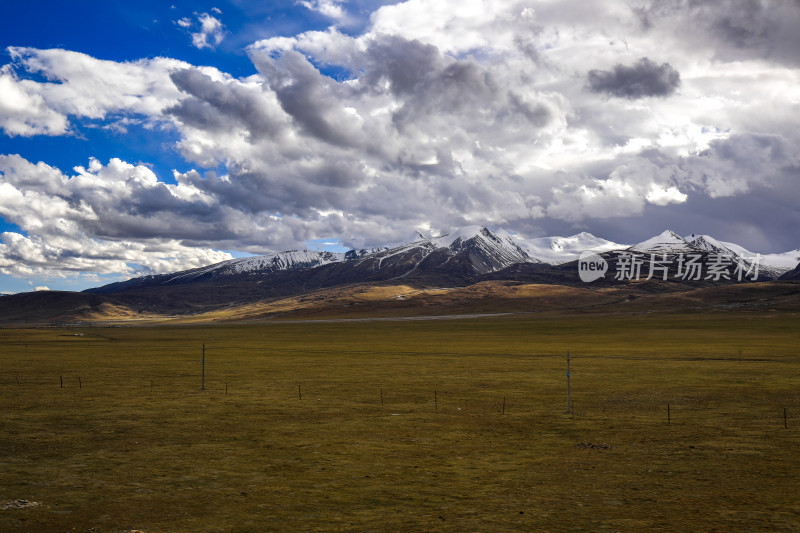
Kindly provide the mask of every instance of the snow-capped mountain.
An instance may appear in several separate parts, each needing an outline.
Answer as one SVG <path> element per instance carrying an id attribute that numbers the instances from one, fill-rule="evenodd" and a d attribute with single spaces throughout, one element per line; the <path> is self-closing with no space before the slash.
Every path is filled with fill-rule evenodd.
<path id="1" fill-rule="evenodd" d="M 411 241 L 395 246 L 350 251 L 345 253 L 297 250 L 231 260 L 208 266 L 171 274 L 146 276 L 89 290 L 88 292 L 106 293 L 225 280 L 247 282 L 266 283 L 277 292 L 282 292 L 281 284 L 306 289 L 351 283 L 388 281 L 398 279 L 416 280 L 429 284 L 471 283 L 484 279 L 517 279 L 568 282 L 576 276 L 569 264 L 587 250 L 606 255 L 612 263 L 621 252 L 675 256 L 682 254 L 700 254 L 705 262 L 719 254 L 729 257 L 733 264 L 751 265 L 757 255 L 738 245 L 717 240 L 707 235 L 692 236 L 685 238 L 670 230 L 632 246 L 612 242 L 585 232 L 568 237 L 546 237 L 528 239 L 480 226 L 468 226 L 440 236 L 427 237 L 417 234 Z M 800 259 L 800 249 L 782 254 L 770 254 L 759 257 L 760 279 L 775 279 L 795 267 Z"/>
<path id="2" fill-rule="evenodd" d="M 323 251 L 295 250 L 230 260 L 209 266 L 178 273 L 165 282 L 177 281 L 187 278 L 196 278 L 211 274 L 222 276 L 228 276 L 253 272 L 260 272 L 264 273 L 277 270 L 286 270 L 312 268 L 326 264 L 345 260 L 345 254 Z"/>
<path id="3" fill-rule="evenodd" d="M 658 235 L 627 248 L 627 250 L 634 252 L 664 254 L 662 253 L 672 254 L 698 252 L 698 248 L 694 247 L 691 243 L 671 230 L 667 230 Z"/>
<path id="4" fill-rule="evenodd" d="M 211 265 L 170 274 L 154 275 L 149 275 L 107 285 L 94 289 L 90 289 L 84 292 L 111 293 L 126 290 L 165 285 L 185 284 L 200 281 L 208 281 L 214 279 L 222 279 L 251 274 L 266 274 L 279 271 L 311 269 L 320 266 L 345 260 L 345 254 L 322 251 L 299 250 L 293 250 L 263 255 L 234 259 Z"/>
<path id="5" fill-rule="evenodd" d="M 718 240 L 711 236 L 694 234 L 682 237 L 670 230 L 668 230 L 659 235 L 628 248 L 629 251 L 648 253 L 666 253 L 670 254 L 689 253 L 707 253 L 720 254 L 728 257 L 735 261 L 739 261 L 749 264 L 757 260 L 760 266 L 778 274 L 792 269 L 800 263 L 800 249 L 774 254 L 757 254 L 737 244 Z"/>
<path id="6" fill-rule="evenodd" d="M 529 256 L 514 240 L 511 235 L 504 231 L 492 231 L 482 226 L 468 226 L 437 237 L 425 237 L 418 235 L 418 239 L 361 258 L 353 267 L 371 278 L 378 273 L 390 273 L 396 277 L 407 277 L 415 273 L 434 273 L 439 276 L 446 271 L 458 276 L 471 276 L 495 272 L 519 263 L 539 263 L 540 261 Z"/>
<path id="7" fill-rule="evenodd" d="M 512 236 L 504 230 L 492 231 L 484 227 L 476 226 L 468 226 L 441 237 L 435 238 L 430 241 L 439 249 L 446 248 L 455 253 L 462 250 L 470 250 L 475 255 L 473 259 L 476 270 L 481 273 L 499 270 L 516 263 L 533 262 L 541 262 L 537 259 L 530 257 L 514 240 Z"/>
<path id="8" fill-rule="evenodd" d="M 713 252 L 726 254 L 746 260 L 751 261 L 755 260 L 757 255 L 761 264 L 771 268 L 781 270 L 781 269 L 788 270 L 794 269 L 800 262 L 800 249 L 797 249 L 783 253 L 763 254 L 757 254 L 737 244 L 718 240 L 708 235 L 693 236 L 685 238 L 696 247 Z"/>
<path id="9" fill-rule="evenodd" d="M 693 235 L 683 238 L 688 242 L 695 247 L 709 252 L 718 253 L 736 257 L 756 256 L 745 248 L 735 244 L 720 241 L 708 235 Z"/>
<path id="10" fill-rule="evenodd" d="M 516 242 L 526 251 L 528 255 L 549 264 L 557 265 L 572 261 L 577 260 L 582 252 L 589 251 L 600 253 L 627 248 L 628 245 L 616 243 L 593 235 L 587 232 L 583 232 L 569 237 L 556 236 L 527 239 L 515 237 Z"/>
<path id="11" fill-rule="evenodd" d="M 762 255 L 761 258 L 762 263 L 778 269 L 791 270 L 795 268 L 800 262 L 800 249 L 796 249 L 791 251 L 783 253 L 769 254 Z"/>
<path id="12" fill-rule="evenodd" d="M 167 286 L 219 279 L 252 279 L 274 273 L 308 271 L 330 266 L 320 277 L 331 283 L 384 280 L 408 276 L 417 271 L 443 277 L 449 274 L 465 279 L 474 276 L 498 271 L 518 263 L 540 263 L 516 244 L 511 235 L 504 231 L 493 232 L 485 227 L 468 226 L 439 237 L 428 238 L 418 235 L 419 239 L 391 248 L 384 247 L 340 253 L 309 251 L 290 251 L 231 260 L 204 267 L 166 275 L 147 276 L 109 285 L 87 291 L 106 293 L 157 286 Z"/>
<path id="13" fill-rule="evenodd" d="M 670 255 L 687 254 L 712 254 L 728 258 L 732 263 L 745 265 L 749 267 L 757 262 L 760 275 L 769 279 L 778 278 L 784 273 L 793 268 L 800 262 L 800 250 L 778 254 L 756 254 L 737 244 L 718 240 L 708 235 L 691 235 L 683 238 L 671 230 L 667 230 L 659 235 L 628 248 L 628 251 L 653 254 L 666 254 Z"/>

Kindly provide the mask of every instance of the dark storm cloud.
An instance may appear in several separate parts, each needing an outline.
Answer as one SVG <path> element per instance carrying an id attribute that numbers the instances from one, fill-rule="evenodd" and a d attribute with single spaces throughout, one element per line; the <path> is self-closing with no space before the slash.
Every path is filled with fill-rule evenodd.
<path id="1" fill-rule="evenodd" d="M 692 46 L 695 51 L 709 47 L 718 59 L 730 61 L 760 58 L 792 65 L 800 65 L 800 34 L 797 30 L 800 25 L 800 3 L 795 0 L 778 1 L 770 0 L 657 0 L 632 9 L 644 29 L 648 31 L 660 27 L 672 33 Z"/>
<path id="2" fill-rule="evenodd" d="M 226 131 L 244 127 L 252 138 L 257 138 L 275 135 L 283 126 L 281 118 L 275 110 L 271 109 L 266 99 L 260 92 L 233 84 L 226 84 L 215 81 L 209 76 L 194 69 L 184 69 L 172 73 L 170 77 L 177 88 L 191 96 L 182 100 L 176 105 L 163 110 L 166 114 L 171 115 L 185 124 L 198 129 L 213 131 Z"/>
<path id="3" fill-rule="evenodd" d="M 422 109 L 439 111 L 446 112 L 457 112 L 462 110 L 467 106 L 473 106 L 480 104 L 476 111 L 486 107 L 486 103 L 490 103 L 497 95 L 500 89 L 491 72 L 472 61 L 462 60 L 453 63 L 442 70 L 435 76 L 430 78 L 415 96 L 422 96 L 417 101 Z"/>
<path id="4" fill-rule="evenodd" d="M 611 71 L 595 70 L 589 71 L 588 76 L 589 87 L 592 92 L 603 93 L 616 97 L 630 99 L 636 99 L 654 96 L 663 97 L 671 95 L 680 85 L 680 73 L 668 63 L 658 64 L 645 57 L 641 59 L 631 66 L 618 64 Z"/>
<path id="5" fill-rule="evenodd" d="M 370 41 L 362 59 L 363 64 L 359 82 L 364 89 L 377 93 L 385 92 L 387 81 L 389 91 L 402 105 L 393 115 L 394 125 L 401 131 L 410 126 L 425 131 L 435 130 L 438 125 L 430 124 L 447 116 L 457 117 L 445 128 L 454 135 L 462 128 L 471 132 L 485 132 L 496 128 L 508 131 L 532 127 L 537 130 L 547 124 L 551 117 L 551 111 L 539 102 L 527 101 L 516 92 L 517 87 L 505 87 L 492 71 L 471 58 L 458 60 L 443 56 L 437 47 L 401 37 L 381 35 Z M 431 170 L 441 169 L 443 165 L 436 165 Z"/>
<path id="6" fill-rule="evenodd" d="M 800 61 L 800 34 L 797 30 L 800 25 L 800 2 L 795 1 L 775 2 L 767 2 L 756 0 L 734 1 L 713 2 L 701 7 L 712 34 L 723 43 L 732 45 L 736 50 L 720 50 L 719 56 L 762 57 L 798 65 Z"/>
<path id="7" fill-rule="evenodd" d="M 358 145 L 358 139 L 342 129 L 339 124 L 341 118 L 335 114 L 340 108 L 342 93 L 347 93 L 334 80 L 322 74 L 299 52 L 290 50 L 282 53 L 279 58 L 256 57 L 256 64 L 269 82 L 284 112 L 291 116 L 294 122 L 308 134 L 331 145 L 343 147 Z"/>
<path id="8" fill-rule="evenodd" d="M 348 188 L 355 187 L 365 179 L 359 169 L 359 165 L 352 161 L 344 161 L 338 160 L 328 162 L 322 167 L 310 172 L 310 181 L 317 184 L 330 187 L 343 188 Z"/>
<path id="9" fill-rule="evenodd" d="M 547 124 L 551 117 L 551 113 L 549 109 L 543 105 L 539 104 L 531 104 L 523 100 L 519 95 L 512 91 L 508 91 L 509 104 L 507 113 L 511 117 L 517 117 L 521 120 L 532 126 L 541 127 Z"/>
<path id="10" fill-rule="evenodd" d="M 794 143 L 791 139 L 775 134 L 748 133 L 733 135 L 726 139 L 713 141 L 706 150 L 681 160 L 678 165 L 688 182 L 713 198 L 720 198 L 740 195 L 760 186 L 775 187 L 789 184 L 783 176 L 788 172 L 796 175 L 800 162 L 793 148 Z"/>
<path id="11" fill-rule="evenodd" d="M 755 45 L 767 38 L 770 33 L 775 29 L 773 24 L 764 20 L 761 14 L 761 6 L 759 2 L 741 2 L 738 11 L 727 11 L 711 22 L 711 26 L 716 34 L 723 39 L 729 42 L 738 48 L 743 48 Z"/>
<path id="12" fill-rule="evenodd" d="M 404 104 L 393 116 L 394 123 L 401 131 L 408 126 L 417 126 L 423 124 L 429 119 L 435 117 L 442 118 L 449 115 L 459 115 L 458 126 L 467 128 L 484 127 L 496 117 L 498 107 L 504 104 L 500 86 L 489 71 L 470 60 L 461 60 L 452 63 L 439 71 L 430 73 L 424 80 L 420 82 L 412 95 L 405 99 Z M 461 114 L 468 110 L 466 121 Z"/>
<path id="13" fill-rule="evenodd" d="M 709 234 L 721 240 L 738 244 L 754 252 L 769 253 L 784 252 L 798 247 L 797 228 L 800 224 L 800 212 L 797 208 L 796 198 L 800 198 L 800 161 L 793 148 L 796 142 L 793 138 L 774 134 L 750 134 L 735 135 L 711 142 L 708 148 L 696 154 L 678 157 L 665 151 L 650 149 L 634 155 L 622 155 L 599 166 L 584 166 L 584 173 L 606 180 L 614 169 L 637 169 L 623 177 L 634 187 L 638 181 L 660 176 L 665 184 L 677 184 L 682 192 L 688 193 L 686 202 L 658 205 L 648 202 L 643 203 L 641 214 L 634 219 L 617 209 L 613 211 L 588 212 L 576 222 L 549 217 L 535 221 L 547 233 L 563 234 L 578 230 L 585 230 L 617 242 L 634 244 L 670 228 L 683 236 L 692 233 Z"/>
<path id="14" fill-rule="evenodd" d="M 391 91 L 396 94 L 409 94 L 416 88 L 418 84 L 433 72 L 441 70 L 443 59 L 437 48 L 431 45 L 424 44 L 416 40 L 408 40 L 398 36 L 380 36 L 371 43 L 366 53 L 368 67 L 363 80 L 370 86 L 376 86 L 383 80 L 389 81 Z"/>
<path id="15" fill-rule="evenodd" d="M 700 153 L 699 157 L 730 161 L 735 166 L 745 172 L 755 173 L 766 168 L 774 167 L 779 168 L 783 166 L 792 164 L 793 148 L 787 140 L 779 135 L 769 134 L 752 133 L 734 135 L 724 140 L 713 141 L 708 149 Z"/>
<path id="16" fill-rule="evenodd" d="M 292 166 L 284 166 L 269 170 L 256 171 L 237 166 L 230 169 L 230 174 L 223 178 L 210 173 L 204 177 L 194 171 L 181 176 L 181 182 L 198 188 L 217 199 L 220 206 L 233 206 L 244 214 L 251 215 L 277 213 L 306 216 L 318 209 L 342 208 L 351 204 L 353 196 L 349 190 L 365 179 L 356 160 L 329 161 L 317 158 Z"/>
<path id="17" fill-rule="evenodd" d="M 707 233 L 721 240 L 741 245 L 753 252 L 764 253 L 779 253 L 798 248 L 797 229 L 800 225 L 800 214 L 795 199 L 800 197 L 800 167 L 787 167 L 772 174 L 766 183 L 752 184 L 746 193 L 724 197 L 713 197 L 704 193 L 691 194 L 686 203 L 664 207 L 648 206 L 643 215 L 643 224 L 653 232 L 668 227 L 682 234 Z M 628 223 L 628 232 L 635 228 Z M 626 224 L 623 220 L 620 227 Z"/>

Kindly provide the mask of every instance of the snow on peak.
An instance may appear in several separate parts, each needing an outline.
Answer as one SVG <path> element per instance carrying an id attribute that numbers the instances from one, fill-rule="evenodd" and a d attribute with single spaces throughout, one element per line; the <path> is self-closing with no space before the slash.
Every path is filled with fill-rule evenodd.
<path id="1" fill-rule="evenodd" d="M 672 230 L 666 230 L 660 234 L 628 248 L 629 250 L 639 252 L 670 253 L 681 253 L 698 251 L 692 244 Z"/>
<path id="2" fill-rule="evenodd" d="M 632 246 L 617 243 L 583 232 L 568 237 L 555 236 L 526 239 L 503 230 L 491 230 L 477 224 L 456 229 L 447 234 L 436 237 L 426 237 L 417 231 L 411 241 L 399 245 L 338 253 L 306 250 L 293 250 L 231 260 L 201 268 L 175 274 L 172 280 L 198 276 L 208 273 L 230 275 L 281 270 L 313 268 L 330 263 L 379 257 L 382 261 L 394 255 L 405 253 L 413 249 L 422 249 L 424 257 L 438 249 L 447 249 L 449 253 L 456 254 L 467 248 L 473 261 L 480 261 L 479 271 L 494 271 L 518 263 L 547 263 L 555 265 L 577 260 L 583 251 L 600 253 L 622 250 L 644 253 L 674 254 L 707 252 L 724 254 L 738 260 L 751 263 L 757 255 L 736 244 L 718 240 L 708 235 L 691 235 L 684 238 L 670 230 Z M 760 265 L 780 272 L 790 270 L 800 262 L 800 249 L 784 253 L 760 255 Z"/>
<path id="3" fill-rule="evenodd" d="M 485 227 L 479 226 L 465 226 L 440 237 L 435 238 L 430 241 L 435 248 L 448 248 L 455 253 L 469 245 L 478 250 L 488 258 L 492 258 L 493 270 L 504 268 L 513 264 L 539 261 L 529 257 L 525 250 L 521 248 L 510 234 L 504 230 L 492 231 Z"/>
<path id="4" fill-rule="evenodd" d="M 476 225 L 472 225 L 456 229 L 447 234 L 431 239 L 431 242 L 439 248 L 449 248 L 457 241 L 465 242 L 476 237 L 484 237 L 488 235 L 493 235 L 487 228 Z"/>
<path id="5" fill-rule="evenodd" d="M 500 230 L 492 231 L 485 227 L 475 225 L 461 228 L 450 233 L 437 238 L 432 239 L 433 244 L 440 248 L 445 248 L 461 247 L 465 243 L 474 239 L 477 241 L 486 243 L 490 246 L 504 249 L 518 255 L 525 255 L 525 252 L 517 244 L 512 236 L 506 230 Z"/>
<path id="6" fill-rule="evenodd" d="M 269 270 L 286 270 L 301 267 L 307 268 L 344 260 L 344 254 L 325 251 L 297 250 L 291 250 L 263 255 L 231 260 L 218 265 L 214 265 L 215 269 L 223 270 L 228 274 L 240 274 L 249 272 Z"/>
<path id="7" fill-rule="evenodd" d="M 600 253 L 615 250 L 625 249 L 628 245 L 617 243 L 597 237 L 587 232 L 582 232 L 569 237 L 556 236 L 527 239 L 516 237 L 516 242 L 526 251 L 529 256 L 544 262 L 555 265 L 577 260 L 582 252 L 589 251 Z"/>
<path id="8" fill-rule="evenodd" d="M 777 273 L 790 270 L 796 267 L 800 262 L 800 249 L 782 253 L 764 254 L 757 254 L 737 244 L 718 240 L 708 235 L 703 235 L 695 236 L 694 233 L 691 237 L 687 237 L 691 244 L 699 249 L 715 253 L 721 253 L 730 256 L 748 263 L 753 263 L 757 258 L 760 265 L 772 270 Z"/>
<path id="9" fill-rule="evenodd" d="M 796 249 L 788 252 L 761 255 L 761 263 L 779 270 L 791 270 L 797 267 L 800 262 L 800 249 Z"/>
<path id="10" fill-rule="evenodd" d="M 390 247 L 384 246 L 379 247 L 375 247 L 367 249 L 352 249 L 348 251 L 344 254 L 344 260 L 352 260 L 364 258 L 373 255 L 378 254 L 390 249 Z"/>
<path id="11" fill-rule="evenodd" d="M 697 236 L 693 235 L 685 238 L 690 244 L 699 249 L 705 251 L 722 254 L 733 257 L 739 257 L 755 255 L 744 248 L 734 244 L 720 241 L 708 235 L 701 235 Z"/>

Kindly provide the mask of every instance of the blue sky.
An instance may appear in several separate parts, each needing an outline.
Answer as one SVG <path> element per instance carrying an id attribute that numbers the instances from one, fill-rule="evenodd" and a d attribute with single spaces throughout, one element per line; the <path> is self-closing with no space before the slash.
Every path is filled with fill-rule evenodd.
<path id="1" fill-rule="evenodd" d="M 797 248 L 799 181 L 800 41 L 795 30 L 800 8 L 796 3 L 583 2 L 410 0 L 403 2 L 320 0 L 265 2 L 235 0 L 202 2 L 16 2 L 4 4 L 0 40 L 0 293 L 44 288 L 76 290 L 138 275 L 191 268 L 232 257 L 304 247 L 341 250 L 401 241 L 417 232 L 441 233 L 470 223 L 502 228 L 526 237 L 587 232 L 618 242 L 636 243 L 669 228 L 682 234 L 705 233 L 765 254 Z"/>
<path id="2" fill-rule="evenodd" d="M 246 45 L 259 39 L 311 30 L 323 30 L 330 25 L 330 19 L 314 11 L 298 6 L 293 1 L 187 2 L 128 2 L 85 1 L 73 3 L 34 0 L 4 6 L 4 18 L 0 23 L 3 45 L 51 49 L 64 49 L 84 53 L 96 58 L 121 62 L 156 57 L 176 58 L 198 65 L 212 65 L 236 77 L 252 76 L 257 71 L 243 49 Z M 129 127 L 124 132 L 103 129 L 104 120 L 73 119 L 71 135 L 60 136 L 3 136 L 0 140 L 1 153 L 23 154 L 29 161 L 42 161 L 65 170 L 94 158 L 105 162 L 113 157 L 149 166 L 164 182 L 175 183 L 171 171 L 185 167 L 185 162 L 173 146 L 178 136 L 173 132 L 164 132 L 158 135 L 141 127 Z M 80 290 L 96 283 L 71 276 L 61 279 L 27 279 L 0 273 L 0 292 L 22 292 L 37 286 L 51 286 L 67 290 Z M 225 20 L 225 37 L 218 46 L 199 48 L 192 43 L 190 33 L 198 31 L 197 16 L 204 12 Z M 310 249 L 346 250 L 342 245 L 332 243 L 330 238 L 308 239 L 306 244 Z M 13 232 L 28 235 L 24 229 L 0 216 L 0 232 Z M 189 19 L 193 24 L 185 29 L 177 23 L 182 19 Z M 234 258 L 253 254 L 228 250 Z M 116 274 L 98 277 L 104 281 L 117 279 Z M 362 23 L 355 19 L 347 27 L 352 30 Z M 7 51 L 0 59 L 3 64 L 11 61 Z"/>
<path id="3" fill-rule="evenodd" d="M 328 18 L 296 5 L 293 1 L 192 2 L 115 2 L 103 1 L 59 2 L 43 0 L 33 0 L 4 6 L 4 17 L 1 25 L 3 46 L 20 46 L 44 49 L 59 48 L 84 53 L 96 58 L 121 62 L 156 57 L 170 57 L 198 65 L 212 65 L 236 77 L 254 75 L 256 70 L 244 51 L 245 46 L 259 39 L 311 30 L 323 30 L 331 23 Z M 32 160 L 42 160 L 64 169 L 87 162 L 91 156 L 106 161 L 115 156 L 127 161 L 146 162 L 165 180 L 171 180 L 172 169 L 181 167 L 183 160 L 170 145 L 175 142 L 175 134 L 155 137 L 142 129 L 132 128 L 123 134 L 101 129 L 103 121 L 73 119 L 74 135 L 56 137 L 38 136 L 2 138 L 3 153 L 20 153 Z M 175 22 L 186 17 L 196 26 L 197 13 L 209 13 L 225 21 L 225 39 L 215 48 L 196 48 L 188 35 L 198 27 L 183 28 Z M 2 63 L 10 62 L 9 53 L 2 56 Z M 216 7 L 221 13 L 212 12 Z"/>

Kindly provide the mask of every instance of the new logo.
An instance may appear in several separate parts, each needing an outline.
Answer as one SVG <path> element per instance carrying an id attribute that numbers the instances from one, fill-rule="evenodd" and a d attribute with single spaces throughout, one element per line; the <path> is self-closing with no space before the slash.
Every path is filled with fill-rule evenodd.
<path id="1" fill-rule="evenodd" d="M 603 277 L 604 277 L 608 269 L 608 263 L 602 256 L 590 251 L 585 251 L 581 253 L 578 262 L 578 267 L 580 279 L 584 282 L 591 282 Z"/>

